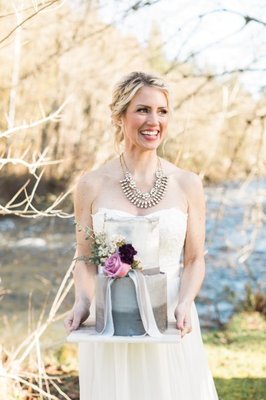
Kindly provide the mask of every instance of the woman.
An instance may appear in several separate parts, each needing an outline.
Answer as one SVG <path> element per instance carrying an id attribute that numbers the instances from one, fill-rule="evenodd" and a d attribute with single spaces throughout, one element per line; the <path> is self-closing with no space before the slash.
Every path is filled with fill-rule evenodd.
<path id="1" fill-rule="evenodd" d="M 201 180 L 195 173 L 184 170 L 157 156 L 157 150 L 167 134 L 169 107 L 169 93 L 165 82 L 154 76 L 140 72 L 133 72 L 122 79 L 115 87 L 111 106 L 112 118 L 117 137 L 124 139 L 124 151 L 120 157 L 108 162 L 97 170 L 83 175 L 77 185 L 74 198 L 75 218 L 81 225 L 96 229 L 103 213 L 121 217 L 158 216 L 160 223 L 160 267 L 167 275 L 169 318 L 176 321 L 176 327 L 181 330 L 181 342 L 174 344 L 122 344 L 83 343 L 79 345 L 80 380 L 80 400 L 214 400 L 218 398 L 205 356 L 201 336 L 194 300 L 203 282 L 205 271 L 204 251 L 205 233 L 205 202 Z M 78 328 L 82 322 L 86 320 L 90 313 L 90 306 L 93 300 L 96 267 L 88 263 L 87 259 L 90 255 L 90 246 L 83 232 L 77 229 L 77 260 L 74 271 L 76 301 L 65 322 L 66 328 L 69 332 Z M 153 199 L 152 189 L 160 175 L 164 176 L 167 183 L 165 190 L 160 190 L 157 199 Z M 126 183 L 126 189 L 131 190 L 131 202 L 121 183 L 129 172 L 131 186 Z M 180 283 L 180 252 L 183 251 L 183 269 L 182 278 Z M 141 192 L 141 202 L 135 201 L 136 188 Z M 143 194 L 150 192 L 149 202 Z"/>

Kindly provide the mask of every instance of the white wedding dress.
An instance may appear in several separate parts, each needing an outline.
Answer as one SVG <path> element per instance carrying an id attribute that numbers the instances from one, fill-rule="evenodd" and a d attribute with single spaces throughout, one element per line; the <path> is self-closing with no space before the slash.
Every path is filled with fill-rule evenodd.
<path id="1" fill-rule="evenodd" d="M 83 342 L 79 343 L 79 364 L 80 400 L 218 400 L 217 394 L 204 351 L 196 307 L 193 302 L 191 311 L 193 331 L 182 338 L 181 342 L 174 344 L 161 343 L 157 344 L 107 343 L 93 343 Z M 188 215 L 177 208 L 169 208 L 150 213 L 144 217 L 159 216 L 160 245 L 159 258 L 160 269 L 167 274 L 168 306 L 168 317 L 169 321 L 174 321 L 174 310 L 177 303 L 181 269 L 180 260 L 186 233 Z M 94 231 L 101 231 L 103 226 L 103 213 L 117 217 L 133 217 L 129 213 L 113 209 L 100 208 L 92 217 Z"/>

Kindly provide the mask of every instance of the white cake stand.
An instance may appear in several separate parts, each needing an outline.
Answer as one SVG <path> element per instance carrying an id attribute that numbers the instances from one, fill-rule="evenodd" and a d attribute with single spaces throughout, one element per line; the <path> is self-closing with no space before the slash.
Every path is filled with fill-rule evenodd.
<path id="1" fill-rule="evenodd" d="M 70 333 L 67 338 L 67 341 L 72 342 L 90 342 L 113 343 L 167 343 L 179 343 L 181 340 L 181 334 L 180 330 L 177 330 L 175 322 L 168 323 L 168 329 L 164 332 L 162 336 L 157 338 L 146 335 L 144 336 L 105 336 L 98 333 L 95 329 L 95 323 L 91 322 L 89 324 L 81 326 L 80 328 Z"/>

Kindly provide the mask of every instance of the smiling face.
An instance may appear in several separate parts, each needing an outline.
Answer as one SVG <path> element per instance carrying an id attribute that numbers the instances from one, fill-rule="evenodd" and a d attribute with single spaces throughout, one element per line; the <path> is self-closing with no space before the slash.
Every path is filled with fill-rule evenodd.
<path id="1" fill-rule="evenodd" d="M 144 150 L 151 150 L 156 149 L 165 137 L 166 136 L 168 121 L 168 103 L 164 92 L 159 89 L 153 87 L 143 86 L 136 94 L 129 104 L 121 119 L 123 128 L 125 142 L 126 146 L 136 146 L 141 148 Z"/>

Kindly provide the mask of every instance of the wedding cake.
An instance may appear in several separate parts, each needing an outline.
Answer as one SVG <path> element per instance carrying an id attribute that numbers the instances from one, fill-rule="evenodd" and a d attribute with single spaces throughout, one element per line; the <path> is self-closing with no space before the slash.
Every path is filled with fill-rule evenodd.
<path id="1" fill-rule="evenodd" d="M 121 336 L 135 336 L 148 334 L 152 336 L 158 336 L 166 330 L 167 326 L 167 288 L 166 275 L 159 270 L 159 218 L 146 218 L 142 217 L 134 218 L 121 218 L 105 217 L 104 224 L 104 230 L 109 240 L 115 235 L 119 235 L 126 238 L 127 243 L 131 243 L 137 251 L 138 258 L 141 260 L 142 270 L 129 269 L 127 276 L 113 278 L 103 273 L 101 269 L 96 277 L 96 331 L 103 334 Z"/>
<path id="2" fill-rule="evenodd" d="M 134 284 L 130 277 L 116 278 L 111 287 L 111 292 L 112 314 L 114 329 L 114 335 L 123 336 L 129 336 L 142 335 L 146 333 L 141 317 Z M 149 294 L 155 320 L 159 331 L 162 332 L 167 329 L 166 276 L 162 273 L 151 275 L 145 275 L 145 279 Z M 105 315 L 106 311 L 106 295 L 108 278 L 102 274 L 98 274 L 96 281 L 96 328 L 97 332 L 102 332 L 104 328 Z"/>

